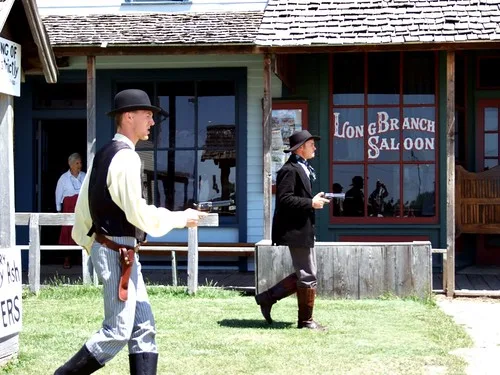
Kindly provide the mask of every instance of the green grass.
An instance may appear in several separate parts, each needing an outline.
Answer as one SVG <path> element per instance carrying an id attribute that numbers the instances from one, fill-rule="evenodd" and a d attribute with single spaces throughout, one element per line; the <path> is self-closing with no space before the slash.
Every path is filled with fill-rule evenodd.
<path id="1" fill-rule="evenodd" d="M 390 374 L 463 374 L 465 366 L 463 360 L 448 353 L 453 349 L 472 346 L 472 342 L 462 329 L 436 307 L 432 299 L 421 301 L 414 299 L 403 300 L 388 296 L 382 299 L 361 301 L 317 299 L 315 318 L 330 329 L 326 333 L 297 330 L 296 325 L 297 310 L 295 297 L 291 297 L 281 301 L 273 307 L 274 324 L 270 326 L 265 323 L 253 298 L 210 286 L 201 288 L 196 296 L 188 296 L 183 288 L 149 286 L 148 290 L 157 324 L 157 341 L 160 351 L 158 374 Z M 43 289 L 38 297 L 25 293 L 23 301 L 23 330 L 20 335 L 20 357 L 1 370 L 0 374 L 50 374 L 79 349 L 90 335 L 101 326 L 103 306 L 100 289 L 94 287 L 54 285 Z M 98 373 L 103 374 L 128 374 L 128 356 L 125 348 Z"/>

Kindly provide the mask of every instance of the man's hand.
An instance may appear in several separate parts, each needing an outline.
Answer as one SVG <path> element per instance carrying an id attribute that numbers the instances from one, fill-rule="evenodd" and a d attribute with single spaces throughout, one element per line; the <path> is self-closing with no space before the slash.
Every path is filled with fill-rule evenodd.
<path id="1" fill-rule="evenodd" d="M 208 213 L 196 210 L 189 208 L 184 211 L 187 215 L 187 220 L 186 227 L 194 227 L 198 226 L 198 222 L 200 218 L 208 215 Z"/>
<path id="2" fill-rule="evenodd" d="M 328 199 L 324 198 L 324 192 L 320 192 L 313 197 L 312 203 L 312 207 L 315 209 L 322 209 L 324 205 L 329 203 L 331 201 Z"/>

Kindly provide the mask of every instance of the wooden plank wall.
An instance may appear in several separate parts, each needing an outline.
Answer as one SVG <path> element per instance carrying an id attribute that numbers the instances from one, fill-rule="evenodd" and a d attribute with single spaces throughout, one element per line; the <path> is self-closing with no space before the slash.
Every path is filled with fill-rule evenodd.
<path id="1" fill-rule="evenodd" d="M 316 243 L 316 248 L 318 271 L 318 295 L 327 297 L 353 299 L 376 298 L 386 293 L 390 293 L 400 297 L 415 296 L 426 298 L 431 292 L 432 265 L 431 260 L 431 242 L 417 242 L 393 243 Z M 257 294 L 269 288 L 294 271 L 287 246 L 272 246 L 261 242 L 256 245 L 256 288 Z"/>

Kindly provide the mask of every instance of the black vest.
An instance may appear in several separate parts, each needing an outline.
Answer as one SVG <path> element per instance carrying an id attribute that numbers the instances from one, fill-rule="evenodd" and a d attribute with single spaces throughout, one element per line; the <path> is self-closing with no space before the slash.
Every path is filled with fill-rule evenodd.
<path id="1" fill-rule="evenodd" d="M 145 233 L 128 222 L 125 214 L 113 201 L 110 195 L 107 185 L 107 180 L 108 170 L 111 162 L 116 153 L 123 149 L 130 148 L 126 143 L 119 141 L 111 141 L 96 153 L 94 160 L 89 182 L 89 206 L 91 217 L 93 222 L 93 226 L 89 234 L 95 233 L 112 236 L 128 236 L 135 237 L 139 242 L 143 242 L 145 238 Z"/>

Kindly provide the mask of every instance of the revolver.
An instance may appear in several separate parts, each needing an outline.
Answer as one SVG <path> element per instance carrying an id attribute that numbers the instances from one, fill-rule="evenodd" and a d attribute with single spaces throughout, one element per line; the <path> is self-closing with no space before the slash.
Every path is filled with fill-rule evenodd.
<path id="1" fill-rule="evenodd" d="M 227 207 L 235 203 L 234 202 L 233 200 L 222 200 L 220 201 L 206 201 L 195 203 L 193 204 L 195 209 L 199 211 L 207 212 L 211 212 L 213 208 L 214 209 L 217 209 L 221 207 Z"/>

